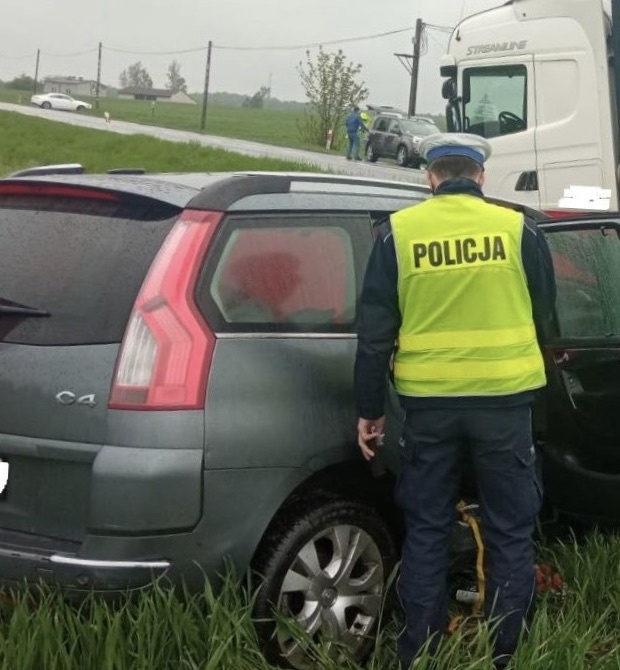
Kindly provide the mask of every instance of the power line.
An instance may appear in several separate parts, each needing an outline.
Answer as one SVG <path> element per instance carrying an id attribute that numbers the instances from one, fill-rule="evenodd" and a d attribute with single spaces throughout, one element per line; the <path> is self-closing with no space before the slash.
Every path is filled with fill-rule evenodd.
<path id="1" fill-rule="evenodd" d="M 466 0 L 462 0 L 462 4 L 460 17 L 458 22 L 460 23 L 462 20 L 465 13 L 466 4 Z"/>
<path id="2" fill-rule="evenodd" d="M 56 54 L 42 51 L 41 54 L 51 57 L 57 57 L 61 58 L 66 57 L 75 57 L 90 54 L 95 52 L 99 49 L 96 47 L 84 51 L 62 54 Z"/>
<path id="3" fill-rule="evenodd" d="M 425 23 L 426 27 L 430 28 L 437 31 L 445 33 L 450 34 L 453 32 L 454 28 L 449 26 L 444 26 L 432 24 Z"/>
<path id="4" fill-rule="evenodd" d="M 213 45 L 213 49 L 244 51 L 269 51 L 306 49 L 339 44 L 380 38 L 406 32 L 411 32 L 414 28 L 408 27 L 390 31 L 368 35 L 358 37 L 346 38 L 297 45 L 281 46 L 267 46 L 255 47 Z"/>
<path id="5" fill-rule="evenodd" d="M 398 29 L 356 37 L 344 38 L 302 44 L 277 46 L 270 45 L 266 46 L 257 46 L 213 45 L 213 49 L 241 51 L 280 51 L 305 49 L 377 39 L 397 34 L 414 31 L 412 26 Z M 133 50 L 107 46 L 102 47 L 107 51 L 121 54 L 150 56 L 165 55 L 176 55 L 203 52 L 207 51 L 207 45 L 180 50 L 146 51 Z M 44 55 L 51 57 L 75 57 L 96 52 L 97 47 L 85 51 L 63 54 L 55 54 L 47 52 L 40 52 Z M 3 59 L 22 59 L 34 57 L 34 53 L 27 56 L 12 56 L 0 55 Z M 426 24 L 431 28 L 439 30 L 452 30 L 451 28 Z"/>
<path id="6" fill-rule="evenodd" d="M 121 49 L 112 47 L 104 46 L 105 50 L 117 53 L 133 55 L 172 55 L 202 52 L 206 51 L 208 47 L 204 46 L 182 50 L 160 51 L 137 51 Z"/>
<path id="7" fill-rule="evenodd" d="M 30 59 L 36 56 L 35 52 L 32 53 L 27 55 L 17 56 L 10 56 L 3 54 L 0 53 L 0 58 L 4 60 L 21 60 Z"/>
<path id="8" fill-rule="evenodd" d="M 437 45 L 443 50 L 445 51 L 446 47 L 446 45 L 441 43 L 433 33 L 429 32 L 428 35 L 435 43 Z"/>

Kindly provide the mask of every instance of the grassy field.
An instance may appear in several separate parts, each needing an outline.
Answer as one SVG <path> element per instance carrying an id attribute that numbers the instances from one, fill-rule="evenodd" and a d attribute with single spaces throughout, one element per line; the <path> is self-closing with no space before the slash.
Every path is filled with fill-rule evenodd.
<path id="1" fill-rule="evenodd" d="M 46 590 L 6 593 L 0 603 L 0 670 L 272 670 L 261 654 L 253 628 L 250 597 L 230 579 L 217 599 L 207 586 L 200 594 L 180 599 L 165 587 L 158 587 L 139 598 L 127 599 L 113 605 L 91 598 L 78 605 L 69 605 L 58 593 Z M 563 594 L 549 593 L 541 595 L 532 630 L 520 647 L 510 667 L 515 670 L 615 670 L 620 667 L 618 632 L 620 621 L 620 538 L 595 535 L 582 544 L 559 544 L 541 551 L 541 557 L 557 566 L 565 577 L 566 585 Z M 492 670 L 488 630 L 484 622 L 468 622 L 444 641 L 434 670 Z M 398 615 L 392 615 L 365 666 L 366 670 L 396 670 L 394 638 L 401 625 Z M 308 650 L 314 657 L 316 670 L 359 670 L 360 666 L 345 658 L 330 658 L 325 648 L 313 647 Z M 430 659 L 424 656 L 415 670 L 431 670 Z"/>
<path id="2" fill-rule="evenodd" d="M 312 169 L 308 164 L 298 164 L 274 159 L 249 157 L 192 143 L 174 143 L 143 136 L 132 136 L 120 135 L 103 130 L 97 131 L 44 120 L 9 112 L 0 111 L 0 176 L 22 168 L 46 164 L 78 162 L 84 165 L 88 172 L 98 172 L 120 167 L 141 167 L 150 172 L 260 170 L 308 171 Z"/>
<path id="3" fill-rule="evenodd" d="M 209 104 L 205 132 L 209 134 L 256 141 L 275 145 L 316 150 L 321 148 L 304 145 L 299 135 L 298 125 L 303 115 L 293 111 L 223 107 Z M 104 111 L 108 111 L 113 119 L 172 128 L 196 132 L 200 132 L 202 108 L 200 104 L 181 104 L 157 102 L 154 109 L 149 101 L 122 100 L 117 98 L 101 98 L 99 110 L 93 109 L 82 114 L 102 117 Z M 0 87 L 0 101 L 14 103 L 29 104 L 30 93 Z M 85 97 L 84 100 L 94 103 L 93 99 Z"/>

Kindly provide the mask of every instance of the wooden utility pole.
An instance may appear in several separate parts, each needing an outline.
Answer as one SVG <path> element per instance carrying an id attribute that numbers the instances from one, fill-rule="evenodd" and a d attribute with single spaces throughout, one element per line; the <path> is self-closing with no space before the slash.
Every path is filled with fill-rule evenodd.
<path id="1" fill-rule="evenodd" d="M 408 114 L 411 116 L 415 115 L 417 98 L 418 77 L 420 56 L 422 37 L 424 26 L 422 19 L 418 18 L 416 22 L 416 27 L 413 48 L 413 55 L 411 71 L 411 78 L 409 104 Z"/>
<path id="2" fill-rule="evenodd" d="M 38 76 L 39 71 L 40 55 L 40 49 L 37 49 L 36 62 L 35 69 L 35 73 L 33 85 L 33 94 L 37 94 Z"/>
<path id="3" fill-rule="evenodd" d="M 210 72 L 211 62 L 212 42 L 211 39 L 208 43 L 207 56 L 205 80 L 203 96 L 202 115 L 201 120 L 201 130 L 205 131 L 206 124 L 207 108 L 207 104 L 209 85 Z"/>
<path id="4" fill-rule="evenodd" d="M 102 42 L 99 42 L 98 51 L 98 56 L 97 77 L 95 87 L 95 108 L 99 110 L 100 98 L 101 72 L 102 58 Z"/>

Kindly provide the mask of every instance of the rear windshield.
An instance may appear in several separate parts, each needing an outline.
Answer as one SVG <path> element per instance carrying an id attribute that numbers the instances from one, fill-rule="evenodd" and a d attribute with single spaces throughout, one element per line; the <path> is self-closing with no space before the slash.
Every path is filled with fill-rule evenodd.
<path id="1" fill-rule="evenodd" d="M 121 203 L 78 198 L 20 197 L 0 197 L 0 341 L 33 345 L 72 345 L 120 342 L 134 301 L 150 264 L 179 213 L 174 207 L 142 198 Z M 48 312 L 49 316 L 26 316 L 7 313 L 7 307 L 17 306 Z"/>

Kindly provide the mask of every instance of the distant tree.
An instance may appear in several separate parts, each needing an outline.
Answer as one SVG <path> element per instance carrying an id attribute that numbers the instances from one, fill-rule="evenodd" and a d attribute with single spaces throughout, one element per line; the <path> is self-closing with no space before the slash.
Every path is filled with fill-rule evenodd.
<path id="1" fill-rule="evenodd" d="M 121 72 L 119 79 L 121 88 L 126 88 L 130 87 L 134 88 L 151 89 L 153 86 L 153 81 L 148 72 L 142 65 L 143 64 L 139 61 L 131 65 Z"/>
<path id="2" fill-rule="evenodd" d="M 310 51 L 306 51 L 306 61 L 299 63 L 297 67 L 304 90 L 309 102 L 304 119 L 299 126 L 303 139 L 310 144 L 323 145 L 330 128 L 334 133 L 334 142 L 343 131 L 345 117 L 351 105 L 358 104 L 368 97 L 369 92 L 364 83 L 357 80 L 362 68 L 361 64 L 355 64 L 349 61 L 341 49 L 333 53 L 325 52 L 321 46 L 316 57 L 312 57 Z"/>
<path id="3" fill-rule="evenodd" d="M 249 97 L 246 96 L 242 103 L 242 107 L 247 108 L 263 108 L 265 99 L 269 97 L 270 93 L 270 89 L 266 86 L 262 86 L 253 96 Z"/>
<path id="4" fill-rule="evenodd" d="M 180 75 L 180 64 L 175 60 L 173 60 L 168 67 L 167 74 L 167 78 L 168 80 L 166 86 L 172 93 L 182 92 L 187 93 L 187 86 L 185 78 Z"/>
<path id="5" fill-rule="evenodd" d="M 32 91 L 34 86 L 34 79 L 23 72 L 20 76 L 16 77 L 12 80 L 6 82 L 6 87 L 12 89 Z"/>

